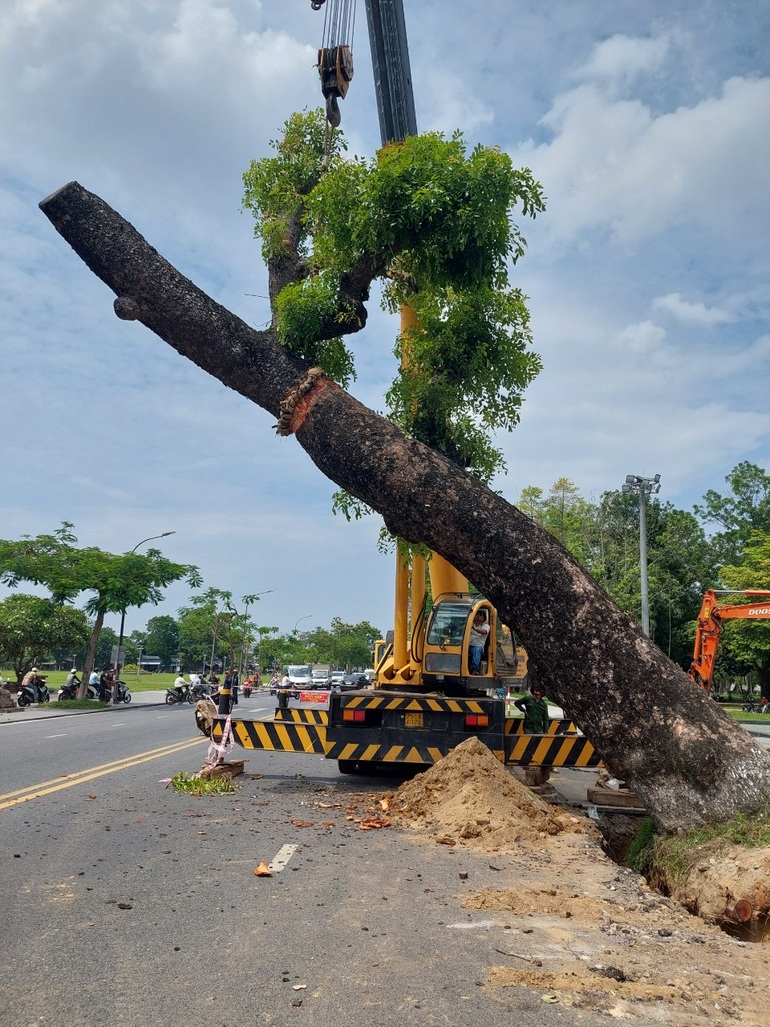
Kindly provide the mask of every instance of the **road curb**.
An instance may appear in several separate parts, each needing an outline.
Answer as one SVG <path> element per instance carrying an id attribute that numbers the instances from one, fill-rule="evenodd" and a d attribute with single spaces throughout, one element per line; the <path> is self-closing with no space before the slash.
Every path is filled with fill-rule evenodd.
<path id="1" fill-rule="evenodd" d="M 165 705 L 163 698 L 157 698 L 155 693 L 134 693 L 131 704 L 120 703 L 117 707 L 110 706 L 91 709 L 83 708 L 69 710 L 60 707 L 57 699 L 39 706 L 17 707 L 0 710 L 0 725 L 47 719 L 51 719 L 120 711 L 125 711 Z M 142 701 L 135 698 L 137 694 L 153 695 L 153 699 Z M 161 695 L 166 696 L 164 691 Z"/>

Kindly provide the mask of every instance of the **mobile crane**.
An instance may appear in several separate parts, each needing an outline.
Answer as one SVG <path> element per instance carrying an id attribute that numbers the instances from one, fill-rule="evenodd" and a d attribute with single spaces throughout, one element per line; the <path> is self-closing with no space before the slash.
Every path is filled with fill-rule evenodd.
<path id="1" fill-rule="evenodd" d="M 397 547 L 393 639 L 375 646 L 373 687 L 328 696 L 329 710 L 288 708 L 288 695 L 281 696 L 272 722 L 216 717 L 202 703 L 195 709 L 200 730 L 219 744 L 230 729 L 234 740 L 244 748 L 314 753 L 336 760 L 342 773 L 396 763 L 432 765 L 468 737 L 477 736 L 502 763 L 538 767 L 599 765 L 600 756 L 570 721 L 552 720 L 546 735 L 524 735 L 522 718 L 506 716 L 506 703 L 494 694 L 499 688 L 527 682 L 527 656 L 523 649 L 516 649 L 511 631 L 485 596 L 470 593 L 467 580 L 440 555 L 403 557 Z M 404 13 L 402 0 L 365 0 L 382 146 L 400 142 L 417 131 Z M 328 122 L 333 130 L 341 123 L 337 100 L 345 97 L 353 72 L 352 49 L 344 33 L 352 30 L 354 6 L 350 0 L 310 0 L 314 11 L 327 4 L 323 41 L 317 64 Z M 480 610 L 489 628 L 478 673 L 472 673 L 469 658 L 473 620 Z M 417 323 L 414 311 L 407 306 L 401 308 L 401 334 Z M 426 569 L 430 578 L 433 602 L 428 613 Z"/>
<path id="2" fill-rule="evenodd" d="M 713 685 L 714 667 L 719 640 L 724 622 L 728 620 L 770 620 L 770 590 L 721 590 L 709 589 L 704 595 L 697 621 L 696 634 L 693 658 L 688 672 L 693 681 L 706 691 L 711 692 Z M 720 603 L 719 595 L 737 596 L 741 595 L 754 599 L 764 599 L 760 602 L 738 603 Z"/>

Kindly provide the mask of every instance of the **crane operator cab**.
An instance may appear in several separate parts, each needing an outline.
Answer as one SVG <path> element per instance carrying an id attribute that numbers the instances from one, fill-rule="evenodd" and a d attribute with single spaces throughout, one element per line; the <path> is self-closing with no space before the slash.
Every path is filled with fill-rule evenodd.
<path id="1" fill-rule="evenodd" d="M 527 672 L 527 657 L 523 649 L 517 650 L 512 633 L 500 620 L 494 607 L 484 597 L 467 594 L 439 595 L 432 608 L 428 619 L 422 663 L 424 683 L 447 693 L 490 689 L 504 683 L 523 679 Z M 481 658 L 476 667 L 472 646 L 482 643 Z M 477 632 L 474 628 L 474 621 L 483 625 L 482 630 Z"/>

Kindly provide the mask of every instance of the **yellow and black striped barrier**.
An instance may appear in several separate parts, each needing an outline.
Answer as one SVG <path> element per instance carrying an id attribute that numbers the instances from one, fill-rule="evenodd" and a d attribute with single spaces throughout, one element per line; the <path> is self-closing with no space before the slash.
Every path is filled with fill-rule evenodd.
<path id="1" fill-rule="evenodd" d="M 372 711 L 426 712 L 431 713 L 465 714 L 469 713 L 484 714 L 489 712 L 489 702 L 466 698 L 453 699 L 444 697 L 397 695 L 390 693 L 343 695 L 344 709 L 360 709 Z"/>
<path id="2" fill-rule="evenodd" d="M 275 711 L 275 721 L 284 723 L 288 722 L 304 724 L 317 724 L 324 725 L 328 724 L 328 711 L 324 709 L 302 708 L 280 708 Z"/>
<path id="3" fill-rule="evenodd" d="M 288 722 L 245 720 L 232 720 L 231 727 L 235 741 L 244 749 L 325 754 L 325 727 L 321 725 L 303 724 Z M 223 730 L 225 721 L 218 718 L 214 723 L 212 731 L 212 739 L 218 743 L 222 741 Z"/>
<path id="4" fill-rule="evenodd" d="M 578 728 L 572 721 L 561 719 L 553 719 L 549 721 L 547 734 L 552 735 L 573 735 L 578 734 Z M 517 734 L 524 734 L 524 717 L 513 717 L 511 718 L 506 718 L 505 727 L 505 731 L 506 735 Z"/>
<path id="5" fill-rule="evenodd" d="M 595 767 L 601 763 L 601 758 L 590 741 L 582 735 L 531 735 L 522 734 L 508 736 L 510 747 L 507 751 L 505 761 L 507 765 L 556 767 Z"/>
<path id="6" fill-rule="evenodd" d="M 450 751 L 447 747 L 432 745 L 415 740 L 415 744 L 371 744 L 339 741 L 333 742 L 327 741 L 326 756 L 344 763 L 395 764 L 401 763 L 417 765 L 431 765 L 439 761 Z M 496 758 L 503 763 L 504 757 L 503 750 L 490 749 Z"/>
<path id="7" fill-rule="evenodd" d="M 502 764 L 520 766 L 565 767 L 596 767 L 602 760 L 590 741 L 568 720 L 551 720 L 547 734 L 524 734 L 522 718 L 506 718 L 487 702 L 470 699 L 369 693 L 343 696 L 329 711 L 310 708 L 279 708 L 271 720 L 231 720 L 234 740 L 245 749 L 320 754 L 343 765 L 404 763 L 418 765 L 433 765 L 469 736 L 478 737 Z M 213 725 L 213 740 L 221 742 L 225 719 L 217 718 Z M 475 714 L 486 723 L 475 725 Z M 349 711 L 358 711 L 354 718 Z"/>

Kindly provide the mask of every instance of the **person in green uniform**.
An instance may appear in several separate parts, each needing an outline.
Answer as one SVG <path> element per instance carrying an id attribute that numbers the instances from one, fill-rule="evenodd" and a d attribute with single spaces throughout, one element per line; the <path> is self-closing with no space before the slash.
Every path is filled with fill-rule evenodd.
<path id="1" fill-rule="evenodd" d="M 514 705 L 524 713 L 524 732 L 530 734 L 547 734 L 549 723 L 548 705 L 543 696 L 543 689 L 536 684 L 532 689 L 532 694 L 523 697 L 515 701 Z"/>

